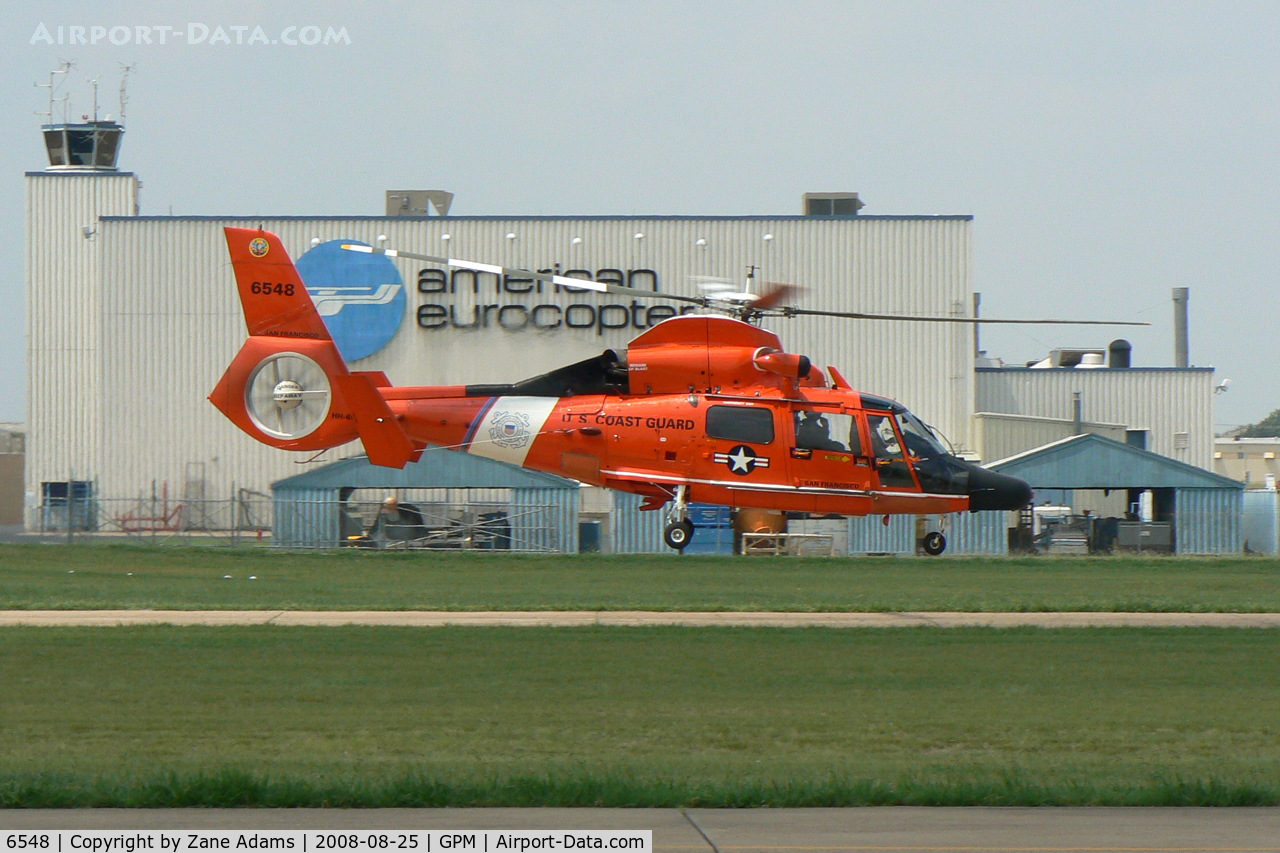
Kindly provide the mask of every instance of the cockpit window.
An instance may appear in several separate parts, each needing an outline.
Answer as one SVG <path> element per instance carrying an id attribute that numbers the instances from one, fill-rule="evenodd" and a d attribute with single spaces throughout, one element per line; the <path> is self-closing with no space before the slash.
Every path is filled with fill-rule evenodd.
<path id="1" fill-rule="evenodd" d="M 927 427 L 909 412 L 904 411 L 896 414 L 896 419 L 909 455 L 916 458 L 928 458 L 946 454 L 946 451 Z"/>
<path id="2" fill-rule="evenodd" d="M 879 459 L 901 459 L 903 454 L 890 416 L 873 414 L 868 416 L 872 447 L 875 456 Z"/>

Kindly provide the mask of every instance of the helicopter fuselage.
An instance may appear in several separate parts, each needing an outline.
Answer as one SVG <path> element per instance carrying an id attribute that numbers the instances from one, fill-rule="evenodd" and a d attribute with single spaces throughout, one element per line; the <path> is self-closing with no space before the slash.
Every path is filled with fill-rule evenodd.
<path id="1" fill-rule="evenodd" d="M 348 370 L 277 236 L 268 232 L 226 228 L 249 337 L 209 399 L 240 428 L 261 442 L 286 450 L 314 450 L 340 446 L 359 437 L 373 464 L 401 468 L 431 444 L 646 497 L 641 509 L 657 509 L 671 501 L 681 522 L 690 502 L 827 514 L 882 515 L 1019 509 L 1031 501 L 1031 490 L 1023 481 L 986 470 L 949 452 L 926 425 L 895 401 L 857 391 L 832 367 L 819 371 L 805 356 L 784 352 L 777 334 L 727 316 L 687 315 L 669 318 L 631 341 L 624 356 L 612 351 L 523 381 L 503 385 L 393 386 L 382 373 Z M 688 542 L 686 536 L 667 539 L 676 548 Z"/>
<path id="2" fill-rule="evenodd" d="M 467 397 L 465 388 L 382 388 L 391 410 L 414 444 L 433 444 L 666 502 L 682 484 L 692 502 L 850 515 L 959 512 L 971 508 L 966 476 L 970 465 L 944 452 L 923 456 L 903 451 L 904 409 L 888 401 L 841 389 L 807 389 L 790 397 L 774 391 L 750 396 L 710 393 L 643 395 L 585 395 L 559 398 L 510 395 Z"/>

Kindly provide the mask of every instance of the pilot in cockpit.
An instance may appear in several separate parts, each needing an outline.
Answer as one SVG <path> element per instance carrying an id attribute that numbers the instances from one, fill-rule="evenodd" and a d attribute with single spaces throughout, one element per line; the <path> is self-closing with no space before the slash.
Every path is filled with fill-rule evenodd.
<path id="1" fill-rule="evenodd" d="M 844 445 L 830 438 L 830 426 L 828 420 L 815 411 L 804 411 L 797 427 L 797 447 L 827 450 L 845 450 Z"/>

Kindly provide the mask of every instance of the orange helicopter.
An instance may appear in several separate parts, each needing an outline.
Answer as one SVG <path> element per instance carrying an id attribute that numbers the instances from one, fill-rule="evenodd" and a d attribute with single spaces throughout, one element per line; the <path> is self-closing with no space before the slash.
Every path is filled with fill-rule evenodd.
<path id="1" fill-rule="evenodd" d="M 250 336 L 208 399 L 243 431 L 267 445 L 293 451 L 323 450 L 360 438 L 371 464 L 399 468 L 418 459 L 428 443 L 642 496 L 645 511 L 669 506 L 663 541 L 681 551 L 695 534 L 688 512 L 690 502 L 854 516 L 1021 509 L 1033 499 L 1028 483 L 980 467 L 949 452 L 929 427 L 896 401 L 856 391 L 834 367 L 819 370 L 804 356 L 785 352 L 777 335 L 751 323 L 765 316 L 827 315 L 839 317 L 973 323 L 973 319 L 883 315 L 778 307 L 791 289 L 783 284 L 764 294 L 738 293 L 696 297 L 648 293 L 617 285 L 521 270 L 519 275 L 578 289 L 689 302 L 724 314 L 687 314 L 666 319 L 631 341 L 623 357 L 614 351 L 509 385 L 393 386 L 383 372 L 349 371 L 279 237 L 263 230 L 227 227 L 225 232 Z M 500 266 L 351 244 L 341 248 L 495 273 L 516 274 Z M 947 545 L 942 533 L 926 536 L 925 551 L 940 555 Z M 1033 323 L 1067 321 L 982 320 Z"/>

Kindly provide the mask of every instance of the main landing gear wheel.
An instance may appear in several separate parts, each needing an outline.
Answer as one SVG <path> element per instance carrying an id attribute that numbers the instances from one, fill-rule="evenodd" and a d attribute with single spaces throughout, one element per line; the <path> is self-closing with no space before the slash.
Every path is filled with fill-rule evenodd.
<path id="1" fill-rule="evenodd" d="M 668 524 L 664 530 L 663 538 L 667 546 L 681 552 L 691 541 L 694 531 L 694 525 L 686 519 L 681 521 Z"/>
<path id="2" fill-rule="evenodd" d="M 931 556 L 941 555 L 946 550 L 946 538 L 942 533 L 934 531 L 926 534 L 923 539 L 923 549 L 925 553 Z"/>

